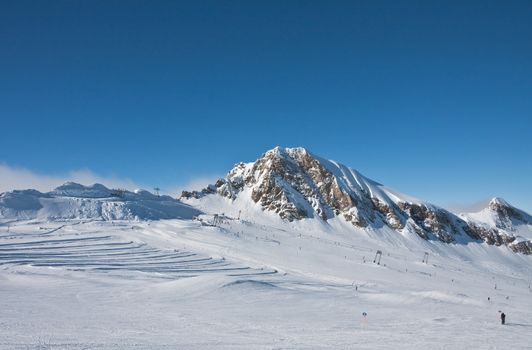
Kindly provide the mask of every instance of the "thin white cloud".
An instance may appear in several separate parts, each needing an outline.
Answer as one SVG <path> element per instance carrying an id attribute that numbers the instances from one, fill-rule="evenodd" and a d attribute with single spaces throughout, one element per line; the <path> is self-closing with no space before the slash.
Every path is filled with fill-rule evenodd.
<path id="1" fill-rule="evenodd" d="M 480 211 L 488 207 L 491 198 L 485 198 L 472 203 L 460 203 L 458 202 L 448 203 L 442 207 L 455 213 L 471 213 Z"/>
<path id="2" fill-rule="evenodd" d="M 71 171 L 65 174 L 51 175 L 39 173 L 20 167 L 15 167 L 5 164 L 0 164 L 0 192 L 10 191 L 16 189 L 35 189 L 44 192 L 46 192 L 68 181 L 79 183 L 85 185 L 91 185 L 95 183 L 100 183 L 110 188 L 124 188 L 130 190 L 141 188 L 135 182 L 129 179 L 121 179 L 117 177 L 111 177 L 101 176 L 87 169 L 77 170 Z"/>

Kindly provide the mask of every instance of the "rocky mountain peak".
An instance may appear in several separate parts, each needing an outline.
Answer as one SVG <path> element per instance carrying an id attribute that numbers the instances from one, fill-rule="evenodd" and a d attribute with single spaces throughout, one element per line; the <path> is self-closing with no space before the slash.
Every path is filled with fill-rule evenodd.
<path id="1" fill-rule="evenodd" d="M 372 211 L 357 211 L 357 203 L 364 203 L 368 207 L 373 206 L 367 193 L 349 191 L 348 186 L 329 169 L 327 162 L 301 147 L 295 148 L 287 148 L 277 147 L 266 152 L 253 163 L 239 163 L 229 172 L 226 178 L 218 180 L 216 184 L 207 188 L 200 192 L 183 192 L 183 198 L 196 197 L 215 192 L 229 198 L 235 198 L 245 188 L 250 189 L 252 201 L 260 204 L 265 210 L 275 211 L 282 218 L 290 221 L 315 217 L 325 220 L 341 214 L 348 220 L 359 226 L 366 226 L 370 220 L 374 219 Z"/>
<path id="2" fill-rule="evenodd" d="M 495 221 L 497 227 L 504 229 L 512 229 L 515 222 L 527 224 L 532 224 L 532 218 L 527 214 L 511 205 L 503 199 L 498 197 L 494 197 L 489 203 L 488 208 L 493 214 Z"/>
<path id="3" fill-rule="evenodd" d="M 304 148 L 285 148 L 277 147 L 262 155 L 245 175 L 244 183 L 252 188 L 251 198 L 265 208 L 276 212 L 285 219 L 292 220 L 317 216 L 325 220 L 333 216 L 333 210 L 342 208 L 352 205 L 352 200 L 349 195 L 341 191 L 333 175 L 321 164 L 319 160 Z"/>
<path id="4" fill-rule="evenodd" d="M 507 201 L 500 197 L 495 197 L 491 199 L 488 205 L 488 207 L 492 210 L 496 210 L 501 207 L 511 207 L 511 206 Z"/>
<path id="5" fill-rule="evenodd" d="M 442 208 L 401 195 L 388 189 L 382 185 L 365 177 L 355 170 L 333 161 L 327 160 L 315 155 L 304 148 L 288 148 L 276 147 L 261 155 L 255 162 L 236 164 L 226 177 L 219 180 L 201 191 L 183 191 L 182 199 L 199 198 L 209 195 L 219 195 L 234 200 L 243 195 L 248 196 L 264 210 L 274 212 L 287 221 L 295 221 L 307 218 L 314 218 L 326 221 L 338 217 L 360 228 L 380 228 L 387 225 L 391 230 L 412 232 L 425 239 L 434 239 L 446 242 L 468 239 L 483 240 L 490 244 L 513 244 L 514 240 L 507 230 L 521 213 L 500 198 L 494 198 L 488 207 L 501 218 L 497 227 L 490 227 L 458 216 Z M 527 252 L 531 250 L 515 246 L 518 251 Z"/>

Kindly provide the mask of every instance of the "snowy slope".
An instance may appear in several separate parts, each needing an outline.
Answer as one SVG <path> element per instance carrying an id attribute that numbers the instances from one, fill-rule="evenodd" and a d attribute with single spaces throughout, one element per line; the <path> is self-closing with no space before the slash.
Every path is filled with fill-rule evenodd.
<path id="1" fill-rule="evenodd" d="M 372 234 L 391 234 L 388 240 L 374 238 L 366 228 L 356 228 L 341 218 L 332 218 L 329 224 L 309 218 L 286 224 L 278 215 L 244 216 L 252 212 L 242 212 L 243 220 L 231 219 L 228 214 L 213 227 L 213 215 L 200 215 L 199 220 L 119 221 L 80 221 L 50 222 L 44 227 L 31 222 L 17 221 L 0 227 L 0 307 L 2 311 L 0 349 L 77 349 L 134 349 L 138 350 L 197 349 L 408 349 L 415 347 L 434 349 L 528 349 L 530 345 L 532 294 L 529 284 L 532 273 L 532 257 L 514 253 L 505 248 L 481 244 L 449 244 L 437 241 L 429 242 L 416 235 L 403 237 L 388 227 Z M 504 327 L 499 324 L 499 310 L 506 312 L 508 325 Z M 381 264 L 373 263 L 376 251 L 382 251 Z M 428 263 L 421 262 L 425 252 L 429 253 Z"/>
<path id="2" fill-rule="evenodd" d="M 179 201 L 168 196 L 157 196 L 142 190 L 132 192 L 120 190 L 111 190 L 100 184 L 85 186 L 74 183 L 67 183 L 47 193 L 43 193 L 33 190 L 18 190 L 0 194 L 0 221 L 23 219 L 50 220 L 67 219 L 129 220 L 134 219 L 138 220 L 184 218 L 191 218 L 201 212 Z"/>

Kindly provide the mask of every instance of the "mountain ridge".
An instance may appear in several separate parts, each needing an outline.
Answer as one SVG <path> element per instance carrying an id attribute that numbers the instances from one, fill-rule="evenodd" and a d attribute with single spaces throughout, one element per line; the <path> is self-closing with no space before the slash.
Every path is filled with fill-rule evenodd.
<path id="1" fill-rule="evenodd" d="M 225 198 L 234 212 L 244 210 L 248 206 L 255 206 L 261 210 L 253 215 L 269 212 L 286 222 L 293 223 L 308 219 L 327 224 L 333 219 L 339 219 L 357 230 L 381 230 L 386 229 L 401 235 L 416 235 L 426 241 L 440 241 L 446 243 L 457 243 L 484 242 L 490 245 L 505 246 L 515 252 L 532 255 L 532 216 L 498 197 L 493 198 L 486 207 L 477 212 L 457 214 L 438 206 L 398 192 L 366 177 L 356 170 L 333 160 L 327 160 L 301 147 L 295 148 L 277 147 L 264 153 L 254 162 L 238 163 L 223 177 L 200 191 L 183 191 L 179 199 L 156 195 L 144 190 L 129 191 L 120 189 L 110 189 L 101 184 L 86 186 L 69 181 L 49 192 L 44 193 L 34 190 L 17 190 L 0 194 L 0 220 L 66 220 L 70 219 L 129 220 L 190 219 L 203 213 L 201 203 L 209 198 Z M 212 212 L 223 213 L 224 205 L 207 208 Z"/>
<path id="2" fill-rule="evenodd" d="M 532 254 L 532 235 L 513 234 L 524 226 L 532 233 L 532 221 L 530 215 L 512 206 L 503 199 L 496 197 L 489 202 L 490 215 L 456 214 L 439 206 L 400 194 L 364 176 L 360 172 L 335 161 L 324 159 L 301 147 L 293 148 L 283 148 L 278 146 L 264 153 L 254 162 L 237 164 L 228 172 L 227 176 L 200 191 L 183 191 L 181 198 L 185 201 L 192 198 L 199 199 L 212 195 L 219 195 L 234 200 L 249 188 L 251 200 L 264 210 L 276 213 L 282 219 L 290 222 L 305 219 L 317 219 L 325 221 L 335 217 L 339 217 L 359 228 L 387 226 L 400 233 L 405 231 L 413 232 L 425 240 L 436 240 L 448 243 L 479 240 L 494 245 L 505 245 L 514 251 L 526 254 Z"/>
<path id="3" fill-rule="evenodd" d="M 45 193 L 34 190 L 17 190 L 6 192 L 0 194 L 0 219 L 48 220 L 87 219 L 92 219 L 108 221 L 113 220 L 139 220 L 170 219 L 177 218 L 190 219 L 201 212 L 169 196 L 158 196 L 144 190 L 129 191 L 121 189 L 110 189 L 101 184 L 94 184 L 88 187 L 71 181 Z"/>

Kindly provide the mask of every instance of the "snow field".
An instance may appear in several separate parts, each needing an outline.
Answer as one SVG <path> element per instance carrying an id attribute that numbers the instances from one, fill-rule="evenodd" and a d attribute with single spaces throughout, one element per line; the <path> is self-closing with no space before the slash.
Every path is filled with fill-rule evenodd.
<path id="1" fill-rule="evenodd" d="M 529 287 L 532 270 L 531 258 L 513 253 L 506 248 L 477 244 L 456 244 L 430 243 L 384 232 L 353 231 L 352 227 L 333 221 L 328 226 L 311 220 L 287 224 L 266 215 L 261 219 L 243 215 L 242 220 L 226 218 L 216 227 L 211 225 L 213 216 L 203 215 L 200 221 L 167 220 L 144 222 L 65 221 L 61 222 L 12 222 L 8 233 L 6 225 L 0 226 L 0 306 L 2 313 L 0 324 L 0 349 L 37 349 L 40 343 L 52 349 L 408 349 L 421 346 L 432 349 L 530 349 L 532 293 Z M 508 326 L 500 326 L 498 316 L 499 309 L 507 314 Z M 377 249 L 382 251 L 381 265 L 372 263 Z M 430 252 L 428 265 L 421 262 L 424 251 Z"/>

